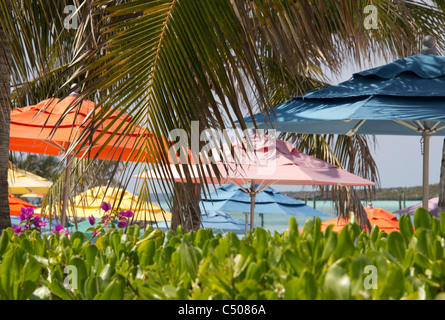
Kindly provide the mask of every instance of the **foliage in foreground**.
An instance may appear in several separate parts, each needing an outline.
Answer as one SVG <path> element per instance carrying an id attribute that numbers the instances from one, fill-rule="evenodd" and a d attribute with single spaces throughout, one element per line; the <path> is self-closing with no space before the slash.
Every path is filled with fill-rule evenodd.
<path id="1" fill-rule="evenodd" d="M 306 222 L 303 232 L 299 233 L 295 218 L 290 218 L 288 230 L 272 235 L 261 227 L 240 240 L 235 233 L 215 234 L 209 229 L 201 229 L 196 232 L 184 233 L 180 226 L 176 232 L 171 230 L 165 233 L 158 229 L 149 229 L 141 236 L 137 225 L 129 227 L 126 233 L 121 230 L 111 230 L 91 244 L 83 233 L 75 232 L 68 236 L 56 234 L 41 236 L 35 231 L 16 236 L 10 227 L 0 235 L 0 299 L 436 299 L 445 297 L 445 213 L 441 214 L 440 221 L 424 209 L 418 209 L 414 217 L 415 232 L 408 214 L 400 218 L 400 232 L 386 233 L 375 228 L 370 233 L 361 232 L 357 224 L 351 222 L 338 234 L 329 228 L 324 232 L 320 232 L 320 220 Z"/>

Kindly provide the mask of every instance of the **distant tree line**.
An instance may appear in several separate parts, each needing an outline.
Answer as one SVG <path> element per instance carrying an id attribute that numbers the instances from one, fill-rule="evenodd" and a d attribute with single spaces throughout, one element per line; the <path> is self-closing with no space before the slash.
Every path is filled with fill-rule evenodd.
<path id="1" fill-rule="evenodd" d="M 376 189 L 375 197 L 370 200 L 399 200 L 401 196 L 404 200 L 422 200 L 422 186 L 416 186 L 412 187 L 402 187 L 384 188 Z M 316 200 L 332 200 L 329 193 L 326 197 L 322 196 L 320 191 L 287 191 L 282 193 L 293 198 L 304 201 L 305 199 L 312 200 L 314 199 L 314 195 Z M 430 197 L 437 197 L 439 193 L 439 184 L 430 184 Z M 359 197 L 366 197 L 362 193 L 358 190 Z"/>

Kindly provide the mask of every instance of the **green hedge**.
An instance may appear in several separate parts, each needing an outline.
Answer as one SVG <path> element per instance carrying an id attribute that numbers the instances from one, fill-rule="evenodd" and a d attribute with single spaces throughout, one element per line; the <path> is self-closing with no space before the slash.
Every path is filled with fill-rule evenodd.
<path id="1" fill-rule="evenodd" d="M 0 239 L 0 299 L 229 299 L 439 299 L 445 297 L 445 262 L 444 257 L 445 213 L 441 214 L 440 221 L 424 209 L 418 209 L 414 217 L 414 230 L 410 217 L 405 215 L 400 218 L 400 232 L 386 233 L 375 228 L 369 233 L 361 232 L 357 224 L 350 223 L 338 234 L 329 228 L 324 232 L 320 232 L 320 219 L 306 222 L 302 233 L 298 233 L 298 227 L 294 218 L 289 219 L 289 229 L 281 233 L 271 234 L 260 227 L 241 239 L 234 233 L 215 234 L 209 229 L 201 229 L 196 232 L 184 233 L 180 226 L 176 232 L 171 230 L 165 233 L 158 229 L 149 229 L 141 236 L 137 225 L 131 226 L 125 234 L 122 230 L 111 230 L 92 244 L 81 232 L 75 232 L 68 236 L 51 235 L 39 236 L 36 232 L 14 235 L 10 228 L 2 232 Z"/>

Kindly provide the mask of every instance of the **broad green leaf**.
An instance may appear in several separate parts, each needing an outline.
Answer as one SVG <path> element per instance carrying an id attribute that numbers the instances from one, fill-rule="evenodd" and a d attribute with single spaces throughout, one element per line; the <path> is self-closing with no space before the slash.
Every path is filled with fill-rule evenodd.
<path id="1" fill-rule="evenodd" d="M 99 250 L 98 249 L 96 246 L 97 245 L 88 245 L 85 249 L 85 258 L 89 265 L 93 265 L 94 262 Z"/>
<path id="2" fill-rule="evenodd" d="M 335 232 L 330 232 L 325 245 L 323 249 L 322 255 L 322 259 L 326 259 L 329 258 L 334 251 L 337 245 L 337 240 L 338 234 Z"/>
<path id="3" fill-rule="evenodd" d="M 317 284 L 313 275 L 305 271 L 300 278 L 294 278 L 287 282 L 285 285 L 284 299 L 289 300 L 312 300 L 316 298 L 318 292 L 318 288 Z"/>
<path id="4" fill-rule="evenodd" d="M 295 253 L 290 250 L 286 250 L 284 253 L 284 256 L 286 260 L 290 265 L 298 277 L 303 272 L 305 268 L 305 264 L 301 261 Z"/>
<path id="5" fill-rule="evenodd" d="M 86 299 L 91 300 L 95 299 L 97 295 L 105 290 L 105 284 L 104 280 L 100 277 L 96 276 L 90 276 L 85 282 L 85 287 L 86 287 L 85 291 Z"/>
<path id="6" fill-rule="evenodd" d="M 124 296 L 124 282 L 121 280 L 114 278 L 109 284 L 106 288 L 103 294 L 99 295 L 98 299 L 101 300 L 123 300 Z"/>
<path id="7" fill-rule="evenodd" d="M 269 265 L 273 267 L 280 263 L 280 260 L 281 262 L 283 252 L 281 247 L 277 246 L 275 243 L 271 242 L 269 246 L 269 253 L 267 258 L 268 260 Z"/>
<path id="8" fill-rule="evenodd" d="M 195 279 L 198 271 L 199 259 L 200 261 L 201 256 L 199 251 L 198 248 L 191 246 L 184 238 L 181 244 L 178 248 L 178 251 L 180 255 L 181 259 L 181 263 L 183 264 L 183 268 L 185 268 L 189 274 L 191 278 L 191 279 Z"/>
<path id="9" fill-rule="evenodd" d="M 303 229 L 302 235 L 306 236 L 307 237 L 310 233 L 311 235 L 315 227 L 314 223 L 311 219 L 307 219 L 305 223 Z M 298 225 L 297 226 L 298 228 Z"/>
<path id="10" fill-rule="evenodd" d="M 409 214 L 404 214 L 400 217 L 399 222 L 399 228 L 400 232 L 403 236 L 407 244 L 408 243 L 412 237 L 414 233 L 413 224 L 412 226 L 411 218 Z"/>
<path id="11" fill-rule="evenodd" d="M 337 245 L 335 251 L 335 256 L 338 258 L 346 257 L 350 256 L 354 253 L 355 249 L 354 243 L 351 239 L 348 228 L 343 228 L 341 232 L 338 237 Z"/>
<path id="12" fill-rule="evenodd" d="M 445 212 L 441 212 L 440 215 L 440 233 L 442 237 L 445 237 Z"/>
<path id="13" fill-rule="evenodd" d="M 162 288 L 162 292 L 165 294 L 166 298 L 171 299 L 176 299 L 177 295 L 177 291 L 176 288 L 171 285 L 164 285 Z"/>
<path id="14" fill-rule="evenodd" d="M 196 235 L 195 242 L 198 247 L 202 249 L 203 248 L 205 243 L 208 239 L 208 235 L 207 230 L 201 228 L 201 229 L 198 230 Z"/>
<path id="15" fill-rule="evenodd" d="M 403 296 L 404 292 L 405 282 L 405 278 L 401 269 L 396 267 L 395 267 L 390 270 L 386 280 L 383 285 L 382 292 L 380 298 L 383 299 L 392 299 L 399 300 Z"/>
<path id="16" fill-rule="evenodd" d="M 58 280 L 55 280 L 48 285 L 48 289 L 52 292 L 51 293 L 63 300 L 74 300 L 75 298 L 72 292 L 64 287 Z"/>
<path id="17" fill-rule="evenodd" d="M 254 233 L 253 247 L 255 248 L 257 254 L 257 258 L 259 259 L 263 258 L 267 248 L 267 239 L 266 232 L 265 230 L 261 228 L 257 228 Z"/>
<path id="18" fill-rule="evenodd" d="M 296 220 L 295 217 L 291 217 L 289 220 L 289 232 L 288 236 L 291 243 L 295 243 L 296 239 L 298 239 L 299 236 L 298 225 Z"/>
<path id="19" fill-rule="evenodd" d="M 431 259 L 435 260 L 435 255 L 433 239 L 434 238 L 431 230 L 425 229 L 420 229 L 415 232 L 415 236 L 417 240 L 417 247 L 421 252 L 422 253 Z"/>
<path id="20" fill-rule="evenodd" d="M 261 275 L 262 273 L 260 268 L 257 263 L 253 262 L 249 264 L 247 268 L 245 279 L 254 280 L 258 283 L 259 282 L 260 282 Z"/>
<path id="21" fill-rule="evenodd" d="M 219 243 L 214 250 L 214 256 L 221 262 L 223 262 L 228 255 L 229 254 L 230 248 L 229 242 L 228 240 L 224 238 L 219 241 Z"/>
<path id="22" fill-rule="evenodd" d="M 351 285 L 352 295 L 358 294 L 360 290 L 365 290 L 364 285 L 364 279 L 363 275 L 366 273 L 367 275 L 368 266 L 372 265 L 371 264 L 371 259 L 364 254 L 360 254 L 352 259 L 350 268 L 351 272 Z"/>
<path id="23" fill-rule="evenodd" d="M 351 279 L 343 269 L 336 263 L 330 266 L 327 271 L 324 281 L 323 287 L 326 292 L 326 299 L 345 300 L 350 299 L 351 295 Z"/>
<path id="24" fill-rule="evenodd" d="M 377 241 L 379 233 L 379 229 L 377 225 L 374 225 L 371 230 L 370 235 L 370 239 L 373 244 L 375 244 Z"/>
<path id="25" fill-rule="evenodd" d="M 285 289 L 284 294 L 284 299 L 287 300 L 298 300 L 299 298 L 299 282 L 300 282 L 299 278 L 293 278 L 286 283 L 284 289 Z"/>
<path id="26" fill-rule="evenodd" d="M 6 250 L 9 243 L 9 239 L 8 234 L 4 229 L 1 233 L 0 238 L 0 257 L 3 256 L 3 255 Z"/>
<path id="27" fill-rule="evenodd" d="M 414 227 L 417 229 L 422 227 L 427 229 L 431 229 L 432 225 L 432 216 L 430 212 L 423 208 L 419 208 L 415 211 L 414 216 Z"/>
<path id="28" fill-rule="evenodd" d="M 149 264 L 153 264 L 153 259 L 156 249 L 156 245 L 155 240 L 150 239 L 143 242 L 139 245 L 137 250 L 139 255 L 141 256 L 143 252 L 144 253 L 145 253 L 148 260 L 146 260 L 146 263 Z"/>
<path id="29" fill-rule="evenodd" d="M 392 232 L 388 235 L 386 244 L 387 246 L 387 251 L 393 256 L 401 263 L 402 263 L 405 256 L 406 248 L 406 243 L 401 233 L 397 232 Z"/>
<path id="30" fill-rule="evenodd" d="M 74 257 L 70 259 L 66 268 L 68 270 L 63 270 L 67 277 L 68 276 L 72 276 L 72 281 L 77 281 L 76 286 L 79 290 L 83 290 L 85 282 L 88 276 L 88 272 L 87 267 L 84 260 L 78 257 Z"/>

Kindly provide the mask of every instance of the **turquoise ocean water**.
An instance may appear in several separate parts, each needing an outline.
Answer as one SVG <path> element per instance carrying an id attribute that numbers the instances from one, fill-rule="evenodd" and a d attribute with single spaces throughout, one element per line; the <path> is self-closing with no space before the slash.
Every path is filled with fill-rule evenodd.
<path id="1" fill-rule="evenodd" d="M 288 228 L 288 223 L 291 215 L 279 214 L 263 214 L 263 220 L 259 214 L 255 214 L 254 219 L 254 225 L 257 227 L 262 227 L 270 230 L 272 234 L 274 231 L 281 232 Z M 307 204 L 319 211 L 328 215 L 327 217 L 320 217 L 321 221 L 332 219 L 337 217 L 332 201 L 316 201 L 314 206 L 314 201 L 308 201 Z M 399 201 L 393 201 L 386 200 L 382 201 L 372 201 L 373 208 L 381 208 L 391 213 L 400 209 Z M 296 215 L 295 217 L 299 227 L 303 227 L 304 223 L 309 219 L 314 219 L 313 217 Z M 236 213 L 228 212 L 232 217 L 240 220 L 245 221 L 245 213 Z M 402 204 L 402 208 L 408 207 L 420 203 L 418 199 L 413 201 L 406 201 Z M 160 204 L 164 209 L 168 210 L 168 204 L 161 202 Z M 363 203 L 364 207 L 366 207 L 367 203 Z M 395 214 L 398 218 L 400 217 L 396 214 Z"/>

